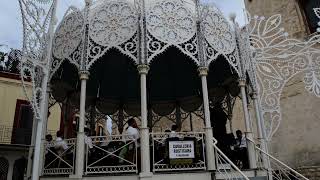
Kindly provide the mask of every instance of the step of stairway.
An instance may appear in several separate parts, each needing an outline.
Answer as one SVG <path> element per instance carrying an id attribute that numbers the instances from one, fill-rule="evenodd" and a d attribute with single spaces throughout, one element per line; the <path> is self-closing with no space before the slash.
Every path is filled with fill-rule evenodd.
<path id="1" fill-rule="evenodd" d="M 224 179 L 233 180 L 240 180 L 244 179 L 242 175 L 238 172 L 234 171 L 228 171 L 224 172 L 223 170 L 220 172 L 216 172 L 212 173 L 212 180 L 226 180 Z M 267 180 L 267 173 L 266 171 L 256 170 L 243 170 L 242 172 L 251 180 Z M 233 177 L 232 179 L 228 178 L 226 177 Z M 225 174 L 228 173 L 228 175 Z"/>

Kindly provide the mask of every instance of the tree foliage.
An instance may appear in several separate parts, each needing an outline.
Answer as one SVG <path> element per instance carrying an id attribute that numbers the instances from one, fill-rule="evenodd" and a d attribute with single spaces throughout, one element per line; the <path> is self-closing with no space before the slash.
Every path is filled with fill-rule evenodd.
<path id="1" fill-rule="evenodd" d="M 21 56 L 21 51 L 16 49 L 11 49 L 8 53 L 4 52 L 0 52 L 0 71 L 12 73 L 18 74 L 20 70 L 19 68 L 19 64 Z"/>

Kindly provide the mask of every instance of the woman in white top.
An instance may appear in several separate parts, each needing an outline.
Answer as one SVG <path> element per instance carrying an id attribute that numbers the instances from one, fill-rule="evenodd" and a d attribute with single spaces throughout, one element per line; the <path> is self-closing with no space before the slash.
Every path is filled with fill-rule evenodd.
<path id="1" fill-rule="evenodd" d="M 139 129 L 136 123 L 135 119 L 132 118 L 128 120 L 127 136 L 128 139 L 134 139 L 136 142 L 140 137 L 139 130 L 137 129 Z"/>
<path id="2" fill-rule="evenodd" d="M 140 137 L 139 130 L 137 125 L 135 119 L 131 118 L 128 121 L 128 127 L 126 132 L 124 136 L 124 140 L 129 144 L 123 148 L 122 149 L 119 154 L 120 160 L 119 158 L 119 163 L 123 163 L 124 162 L 123 159 L 126 159 L 132 162 L 133 162 L 134 158 L 134 153 L 132 150 L 134 149 L 134 145 L 138 148 L 140 146 L 138 140 L 139 142 Z M 134 144 L 130 141 L 131 140 L 135 141 L 134 142 Z"/>
<path id="3" fill-rule="evenodd" d="M 63 138 L 62 132 L 61 131 L 57 131 L 57 137 L 54 144 L 54 147 L 59 155 L 63 154 L 68 148 L 68 146 L 66 142 Z"/>

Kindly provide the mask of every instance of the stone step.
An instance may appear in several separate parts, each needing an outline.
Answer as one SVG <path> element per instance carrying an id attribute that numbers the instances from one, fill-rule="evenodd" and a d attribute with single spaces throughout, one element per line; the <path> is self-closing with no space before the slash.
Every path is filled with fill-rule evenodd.
<path id="1" fill-rule="evenodd" d="M 256 170 L 243 170 L 245 171 L 241 171 L 251 180 L 267 180 L 267 173 L 266 171 Z M 222 169 L 221 172 L 216 172 L 212 173 L 212 180 L 223 180 L 227 179 L 224 171 Z M 240 180 L 244 179 L 242 175 L 238 172 L 234 171 L 227 171 L 229 177 L 233 177 L 234 180 Z M 228 180 L 230 180 L 229 178 Z"/>

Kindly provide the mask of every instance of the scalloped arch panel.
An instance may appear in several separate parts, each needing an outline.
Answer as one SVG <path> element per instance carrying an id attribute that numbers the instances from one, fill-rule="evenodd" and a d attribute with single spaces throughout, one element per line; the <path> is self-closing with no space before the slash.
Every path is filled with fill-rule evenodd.
<path id="1" fill-rule="evenodd" d="M 223 15 L 219 9 L 213 6 L 207 6 L 207 10 L 203 10 L 206 15 L 201 23 L 201 24 L 203 28 L 203 33 L 205 37 L 205 38 L 212 47 L 220 53 L 223 54 L 229 54 L 233 52 L 236 47 L 236 44 L 235 35 L 230 25 Z"/>
<path id="2" fill-rule="evenodd" d="M 90 15 L 89 20 L 89 35 L 92 40 L 96 43 L 102 46 L 114 46 L 119 45 L 129 40 L 136 33 L 138 26 L 138 17 L 137 12 L 134 6 L 128 2 L 121 0 L 116 1 L 104 1 L 103 3 L 92 10 L 93 11 Z"/>
<path id="3" fill-rule="evenodd" d="M 179 0 L 162 0 L 151 4 L 147 9 L 146 18 L 147 28 L 150 34 L 159 40 L 166 43 L 171 44 L 180 44 L 188 41 L 195 35 L 196 31 L 196 21 L 195 14 L 186 4 Z"/>
<path id="4" fill-rule="evenodd" d="M 53 47 L 53 54 L 55 58 L 61 59 L 68 58 L 77 48 L 81 42 L 84 26 L 84 18 L 81 12 L 79 11 L 75 11 L 66 16 L 58 27 L 55 34 L 54 38 Z"/>

